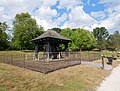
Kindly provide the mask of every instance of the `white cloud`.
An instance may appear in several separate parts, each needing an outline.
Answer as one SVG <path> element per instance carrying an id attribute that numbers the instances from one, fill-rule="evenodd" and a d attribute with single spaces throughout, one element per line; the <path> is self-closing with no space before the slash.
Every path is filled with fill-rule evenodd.
<path id="1" fill-rule="evenodd" d="M 91 16 L 98 20 L 104 19 L 106 16 L 105 12 L 104 11 L 101 11 L 97 12 L 91 12 Z"/>
<path id="2" fill-rule="evenodd" d="M 0 7 L 0 15 L 3 15 L 4 13 L 4 8 L 2 7 Z"/>
<path id="3" fill-rule="evenodd" d="M 33 9 L 34 9 L 37 3 L 38 2 L 36 2 L 33 0 L 29 1 L 29 2 L 25 0 L 8 0 L 10 1 L 6 0 L 0 0 L 0 6 L 3 7 L 4 10 L 1 16 L 5 16 L 6 15 L 8 17 L 10 17 L 10 19 L 14 19 L 14 18 L 17 13 L 26 12 L 31 12 L 32 10 Z M 0 18 L 1 21 L 3 19 L 1 18 Z"/>
<path id="4" fill-rule="evenodd" d="M 108 14 L 108 18 L 103 20 L 103 21 L 100 22 L 99 26 L 105 26 L 108 30 L 108 31 L 112 33 L 117 30 L 118 31 L 120 31 L 120 25 L 119 27 L 120 23 L 120 0 L 102 0 L 98 3 L 104 4 L 105 7 L 106 5 L 106 9 L 104 11 Z"/>
<path id="5" fill-rule="evenodd" d="M 82 28 L 86 30 L 92 31 L 91 28 L 92 27 L 87 26 Z"/>
<path id="6" fill-rule="evenodd" d="M 119 31 L 120 29 L 119 24 L 120 26 L 120 14 L 116 13 L 118 14 L 113 13 L 111 14 L 110 14 L 108 18 L 104 20 L 100 21 L 98 22 L 100 23 L 92 24 L 94 25 L 90 28 L 93 29 L 97 27 L 104 27 L 111 33 L 113 33 L 115 31 Z"/>
<path id="7" fill-rule="evenodd" d="M 115 31 L 116 30 L 120 30 L 120 26 L 119 28 L 120 22 L 120 0 L 100 0 L 99 4 L 104 4 L 105 7 L 104 11 L 98 11 L 96 12 L 92 11 L 89 16 L 83 9 L 83 0 L 29 0 L 31 1 L 25 0 L 0 0 L 0 21 L 7 21 L 11 27 L 12 24 L 11 23 L 17 13 L 25 12 L 29 12 L 37 21 L 38 24 L 43 26 L 45 29 L 46 30 L 50 28 L 57 27 L 62 23 L 64 22 L 66 23 L 62 26 L 60 27 L 65 28 L 65 27 L 78 28 L 83 28 L 89 30 L 91 30 L 96 27 L 105 27 L 111 32 Z M 56 5 L 57 1 L 59 1 L 57 8 L 62 9 L 64 8 L 65 9 L 69 10 L 69 14 L 68 12 L 60 11 L 61 13 L 60 15 L 58 10 L 57 12 L 57 9 L 51 9 L 52 4 L 53 5 Z M 97 5 L 96 3 L 91 5 L 93 6 L 93 7 Z M 88 4 L 90 5 L 89 0 L 88 0 Z M 67 18 L 67 22 L 66 20 Z"/>
<path id="8" fill-rule="evenodd" d="M 90 5 L 90 0 L 88 0 L 87 4 Z"/>
<path id="9" fill-rule="evenodd" d="M 57 11 L 56 10 L 52 10 L 51 11 L 50 6 L 56 4 L 57 0 L 35 0 L 37 1 L 33 0 L 29 0 L 31 1 L 25 0 L 8 0 L 10 1 L 6 0 L 0 0 L 0 21 L 8 21 L 9 24 L 9 21 L 13 20 L 16 14 L 19 13 L 25 12 L 29 12 L 32 16 L 37 17 L 37 22 L 39 17 L 39 21 L 40 19 L 42 23 L 41 25 L 42 25 L 49 28 L 48 26 L 51 26 L 48 24 L 52 24 L 51 19 L 52 17 L 57 15 Z M 38 12 L 32 12 L 36 9 L 34 8 L 40 8 L 36 11 Z M 10 23 L 9 25 L 11 25 Z"/>
<path id="10" fill-rule="evenodd" d="M 107 12 L 109 14 L 113 13 L 114 10 L 111 8 L 109 8 L 104 11 Z"/>
<path id="11" fill-rule="evenodd" d="M 113 0 L 115 1 L 111 0 L 100 0 L 99 3 L 104 4 L 110 3 L 114 4 L 119 3 L 120 0 Z"/>
<path id="12" fill-rule="evenodd" d="M 96 19 L 95 21 L 92 17 L 89 16 L 91 15 L 86 14 L 83 9 L 83 6 L 78 6 L 74 8 L 73 8 L 70 14 L 69 13 L 69 18 L 70 20 L 65 23 L 64 26 L 65 27 L 69 27 L 76 28 L 80 27 L 81 28 L 88 26 L 90 26 L 95 23 L 96 23 Z"/>
<path id="13" fill-rule="evenodd" d="M 92 6 L 94 7 L 96 4 L 93 3 Z"/>
<path id="14" fill-rule="evenodd" d="M 59 8 L 64 8 L 71 9 L 75 7 L 75 6 L 82 5 L 83 4 L 81 0 L 59 0 Z"/>
<path id="15" fill-rule="evenodd" d="M 71 21 L 78 24 L 83 25 L 88 25 L 94 23 L 95 21 L 91 16 L 90 18 L 89 14 L 85 13 L 83 9 L 83 6 L 77 6 L 79 7 L 75 7 L 74 10 L 73 8 L 69 16 L 70 17 L 70 21 Z"/>
<path id="16" fill-rule="evenodd" d="M 45 8 L 47 7 L 41 7 L 35 12 L 35 16 L 36 16 L 40 19 L 50 20 L 52 17 L 57 16 L 57 12 L 54 8 L 54 10 L 50 9 L 50 7 Z"/>
<path id="17" fill-rule="evenodd" d="M 37 22 L 39 26 L 40 24 L 43 28 L 44 26 L 44 29 L 45 31 L 52 28 L 53 26 L 53 25 L 45 20 L 42 20 L 36 17 L 35 18 Z"/>
<path id="18" fill-rule="evenodd" d="M 58 16 L 57 15 L 57 11 L 54 9 L 50 9 L 50 7 L 39 7 L 39 9 L 34 12 L 35 13 L 34 16 L 35 18 L 36 16 L 36 20 L 38 24 L 43 26 L 45 30 L 52 28 L 56 26 L 56 24 L 54 24 L 53 20 L 52 22 L 52 17 Z"/>
<path id="19" fill-rule="evenodd" d="M 112 10 L 119 11 L 120 9 L 120 0 L 100 0 L 99 4 L 100 2 L 100 4 L 104 4 L 104 6 L 108 7 L 106 8 L 111 8 Z"/>
<path id="20" fill-rule="evenodd" d="M 42 6 L 46 7 L 50 7 L 51 5 L 55 5 L 56 4 L 58 0 L 41 0 Z"/>
<path id="21" fill-rule="evenodd" d="M 65 13 L 63 14 L 62 14 L 59 18 L 54 21 L 55 24 L 56 22 L 56 25 L 59 25 L 67 19 L 67 14 Z"/>

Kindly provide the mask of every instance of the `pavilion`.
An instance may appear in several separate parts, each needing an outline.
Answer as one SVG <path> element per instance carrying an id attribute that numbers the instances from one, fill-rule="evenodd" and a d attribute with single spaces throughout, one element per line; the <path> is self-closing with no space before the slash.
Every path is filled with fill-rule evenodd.
<path id="1" fill-rule="evenodd" d="M 68 50 L 68 43 L 72 41 L 71 40 L 67 38 L 66 38 L 59 34 L 55 31 L 51 30 L 48 30 L 46 31 L 41 35 L 36 38 L 31 40 L 35 46 L 35 49 L 36 59 L 38 59 L 39 48 L 39 44 L 40 45 L 44 46 L 45 45 L 46 59 L 47 60 L 49 60 L 53 58 L 55 59 L 57 55 L 58 51 L 59 53 L 58 48 L 60 44 L 64 44 L 65 48 L 65 52 L 69 51 Z"/>

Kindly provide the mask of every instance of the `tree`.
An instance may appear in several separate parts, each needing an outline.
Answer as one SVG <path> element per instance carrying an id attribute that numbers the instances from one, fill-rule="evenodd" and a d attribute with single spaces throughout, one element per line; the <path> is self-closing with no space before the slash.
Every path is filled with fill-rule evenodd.
<path id="1" fill-rule="evenodd" d="M 72 29 L 68 28 L 65 28 L 64 30 L 63 28 L 60 34 L 67 38 L 71 39 L 72 41 L 72 37 L 73 33 Z M 68 44 L 68 49 L 71 50 L 72 48 L 72 50 L 76 49 L 76 46 L 75 46 L 73 41 Z"/>
<path id="2" fill-rule="evenodd" d="M 8 40 L 8 36 L 6 32 L 7 28 L 8 30 L 8 24 L 7 26 L 6 22 L 2 22 L 4 23 L 0 23 L 0 50 L 4 50 L 8 48 L 9 46 Z"/>
<path id="3" fill-rule="evenodd" d="M 108 37 L 108 41 L 109 45 L 108 48 L 114 50 L 120 50 L 120 35 L 119 31 L 115 31 L 114 34 L 110 34 L 109 39 Z"/>
<path id="4" fill-rule="evenodd" d="M 106 28 L 104 27 L 99 27 L 101 28 L 98 27 L 94 29 L 93 28 L 93 33 L 97 41 L 97 47 L 99 50 L 106 49 L 107 41 L 107 37 L 108 39 L 109 34 Z"/>
<path id="5" fill-rule="evenodd" d="M 73 42 L 69 43 L 69 49 L 72 50 L 88 50 L 93 49 L 96 45 L 96 41 L 93 34 L 90 32 L 86 30 L 78 28 L 79 29 L 73 29 L 75 30 L 68 28 L 67 29 L 63 29 L 61 32 L 62 35 L 66 37 L 71 39 L 72 41 Z"/>
<path id="6" fill-rule="evenodd" d="M 93 34 L 88 31 L 87 30 L 78 28 L 78 30 L 77 28 L 74 32 L 73 38 L 74 42 L 77 47 L 77 50 L 88 50 L 93 49 L 96 45 L 96 41 L 93 35 Z"/>
<path id="7" fill-rule="evenodd" d="M 60 34 L 62 30 L 63 29 L 57 28 L 52 28 L 52 30 L 53 30 Z"/>
<path id="8" fill-rule="evenodd" d="M 14 25 L 13 30 L 13 46 L 17 49 L 22 49 L 20 50 L 27 49 L 32 49 L 33 47 L 34 46 L 30 43 L 30 39 L 31 40 L 36 37 L 42 34 L 43 32 L 43 27 L 37 25 L 36 20 L 30 17 L 32 16 L 28 13 L 22 13 L 20 14 L 16 14 L 15 18 L 13 22 L 13 27 Z"/>

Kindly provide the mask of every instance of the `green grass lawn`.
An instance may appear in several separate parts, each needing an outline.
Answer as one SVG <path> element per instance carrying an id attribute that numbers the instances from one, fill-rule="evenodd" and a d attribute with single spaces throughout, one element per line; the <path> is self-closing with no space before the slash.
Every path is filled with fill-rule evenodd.
<path id="1" fill-rule="evenodd" d="M 111 52 L 101 52 L 101 55 L 108 56 L 116 55 L 118 53 L 115 51 Z"/>

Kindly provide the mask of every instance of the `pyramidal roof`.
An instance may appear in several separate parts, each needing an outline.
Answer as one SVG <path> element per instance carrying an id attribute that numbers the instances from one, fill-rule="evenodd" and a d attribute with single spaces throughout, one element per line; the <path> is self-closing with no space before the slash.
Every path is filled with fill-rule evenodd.
<path id="1" fill-rule="evenodd" d="M 32 39 L 32 41 L 40 39 L 46 38 L 50 37 L 48 38 L 53 38 L 65 40 L 72 41 L 69 39 L 64 37 L 55 31 L 53 30 L 48 30 L 46 31 L 41 35 L 34 39 Z"/>

